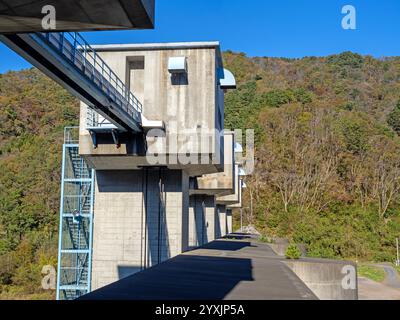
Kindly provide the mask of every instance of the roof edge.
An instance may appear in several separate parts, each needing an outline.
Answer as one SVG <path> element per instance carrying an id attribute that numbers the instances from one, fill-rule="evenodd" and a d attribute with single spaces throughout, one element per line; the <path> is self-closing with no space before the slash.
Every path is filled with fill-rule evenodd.
<path id="1" fill-rule="evenodd" d="M 182 42 L 160 43 L 149 43 L 127 44 L 114 44 L 94 45 L 90 45 L 93 49 L 100 52 L 105 51 L 128 51 L 151 50 L 157 50 L 180 49 L 189 49 L 212 48 L 220 48 L 220 43 L 217 41 L 211 41 L 207 42 Z"/>

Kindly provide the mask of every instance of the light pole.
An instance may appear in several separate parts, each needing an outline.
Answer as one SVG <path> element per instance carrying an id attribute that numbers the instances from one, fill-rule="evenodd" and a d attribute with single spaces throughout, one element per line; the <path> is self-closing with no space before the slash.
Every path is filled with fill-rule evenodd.
<path id="1" fill-rule="evenodd" d="M 399 249 L 399 238 L 396 238 L 397 255 L 396 266 L 400 266 L 400 262 Z"/>

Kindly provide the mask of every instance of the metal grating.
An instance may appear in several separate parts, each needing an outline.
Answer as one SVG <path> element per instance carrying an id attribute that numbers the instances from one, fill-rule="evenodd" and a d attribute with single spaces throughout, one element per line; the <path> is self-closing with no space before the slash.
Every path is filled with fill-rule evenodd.
<path id="1" fill-rule="evenodd" d="M 90 169 L 84 160 L 79 155 L 79 147 L 77 137 L 78 128 L 65 128 L 63 151 L 60 216 L 59 239 L 58 267 L 57 282 L 57 300 L 72 300 L 90 292 L 90 285 L 92 245 L 93 204 L 94 190 L 94 170 Z"/>

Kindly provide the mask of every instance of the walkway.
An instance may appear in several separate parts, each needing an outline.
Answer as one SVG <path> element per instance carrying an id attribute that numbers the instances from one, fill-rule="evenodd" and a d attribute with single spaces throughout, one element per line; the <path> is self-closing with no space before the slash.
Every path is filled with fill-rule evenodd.
<path id="1" fill-rule="evenodd" d="M 244 235 L 238 235 L 236 239 L 229 239 L 217 240 L 201 248 L 182 254 L 159 265 L 119 281 L 80 298 L 92 300 L 112 300 L 116 299 L 125 300 L 263 300 L 267 299 L 304 300 L 317 299 L 309 288 L 282 262 L 283 258 L 276 255 L 267 244 L 261 243 Z"/>

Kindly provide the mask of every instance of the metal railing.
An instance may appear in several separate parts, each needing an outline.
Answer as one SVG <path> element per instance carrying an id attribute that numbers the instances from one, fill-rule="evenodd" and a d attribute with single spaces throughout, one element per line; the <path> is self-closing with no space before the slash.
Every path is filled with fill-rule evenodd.
<path id="1" fill-rule="evenodd" d="M 94 187 L 94 170 L 90 169 L 86 162 L 79 154 L 79 128 L 75 127 L 67 127 L 64 132 L 63 160 L 62 169 L 59 238 L 58 267 L 57 288 L 57 299 L 62 300 L 76 299 L 80 296 L 89 292 L 91 288 L 90 280 L 91 272 L 92 243 L 93 221 Z"/>
<path id="2" fill-rule="evenodd" d="M 79 127 L 65 127 L 64 130 L 64 144 L 79 144 Z"/>
<path id="3" fill-rule="evenodd" d="M 134 118 L 137 112 L 142 114 L 142 104 L 134 95 L 126 85 L 86 41 L 78 32 L 60 32 L 58 33 L 40 33 L 36 34 L 46 41 L 50 45 L 59 52 L 73 65 L 80 70 L 81 74 L 91 81 L 104 93 L 109 97 L 112 102 L 122 110 Z"/>
<path id="4" fill-rule="evenodd" d="M 110 128 L 115 128 L 115 126 L 109 121 L 103 117 L 100 116 L 96 111 L 89 107 L 87 107 L 86 120 L 86 124 L 87 128 L 100 127 L 98 128 L 105 127 Z"/>

